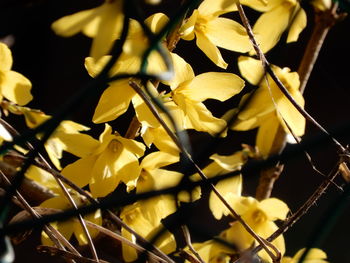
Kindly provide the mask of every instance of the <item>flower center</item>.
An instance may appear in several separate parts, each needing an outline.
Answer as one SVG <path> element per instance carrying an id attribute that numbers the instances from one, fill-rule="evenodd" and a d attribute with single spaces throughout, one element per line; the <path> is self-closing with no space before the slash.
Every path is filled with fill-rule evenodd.
<path id="1" fill-rule="evenodd" d="M 113 141 L 112 139 L 108 145 L 108 149 L 115 153 L 117 153 L 122 146 L 122 145 L 117 139 L 113 139 Z"/>
<path id="2" fill-rule="evenodd" d="M 259 209 L 255 210 L 252 214 L 253 220 L 256 224 L 259 224 L 265 222 L 267 219 L 267 217 L 265 213 Z"/>

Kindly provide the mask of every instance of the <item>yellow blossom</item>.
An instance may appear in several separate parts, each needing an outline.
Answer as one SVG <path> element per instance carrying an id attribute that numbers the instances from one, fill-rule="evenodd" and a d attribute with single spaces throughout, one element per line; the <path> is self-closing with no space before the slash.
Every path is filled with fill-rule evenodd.
<path id="1" fill-rule="evenodd" d="M 259 127 L 256 144 L 264 157 L 269 155 L 278 126 L 281 124 L 287 134 L 290 134 L 288 125 L 296 136 L 303 136 L 305 128 L 305 119 L 292 104 L 282 93 L 270 76 L 267 77 L 268 84 L 263 76 L 264 72 L 261 65 L 260 61 L 254 59 L 249 57 L 240 57 L 238 65 L 242 74 L 248 81 L 254 85 L 259 85 L 259 87 L 252 96 L 253 96 L 243 110 L 238 114 L 238 121 L 234 124 L 233 129 L 238 130 L 247 130 Z M 300 83 L 298 74 L 295 72 L 290 72 L 290 68 L 280 68 L 276 66 L 271 66 L 275 73 L 280 79 L 296 102 L 302 107 L 304 106 L 304 100 L 299 88 Z"/>
<path id="2" fill-rule="evenodd" d="M 320 249 L 315 248 L 311 248 L 308 252 L 308 253 L 305 259 L 301 262 L 300 263 L 328 263 L 326 253 Z M 299 263 L 299 260 L 304 252 L 305 250 L 305 248 L 303 248 L 296 253 L 293 258 L 287 257 L 283 257 L 281 263 Z"/>
<path id="3" fill-rule="evenodd" d="M 289 209 L 285 203 L 280 200 L 275 198 L 271 198 L 259 201 L 251 197 L 241 198 L 241 205 L 236 211 L 241 217 L 252 229 L 255 233 L 263 238 L 269 237 L 272 233 L 278 229 L 277 225 L 273 222 L 276 220 L 285 220 Z M 227 241 L 234 243 L 241 249 L 246 249 L 252 245 L 254 241 L 254 239 L 239 222 L 236 221 L 232 223 L 230 228 L 223 233 L 223 235 Z M 284 237 L 279 235 L 272 243 L 281 253 L 283 255 L 285 251 Z M 271 259 L 265 251 L 261 251 L 258 255 L 266 261 L 271 263 Z"/>
<path id="4" fill-rule="evenodd" d="M 148 201 L 137 202 L 137 203 L 128 206 L 123 209 L 120 216 L 123 221 L 136 232 L 147 240 L 151 241 L 154 236 L 161 230 L 162 226 L 161 220 L 170 214 L 176 211 L 175 201 L 168 196 L 159 196 Z M 169 231 L 165 231 L 157 240 L 154 244 L 165 253 L 168 254 L 172 252 L 176 249 L 176 244 L 174 236 Z M 129 262 L 137 259 L 137 253 L 135 249 L 128 246 L 123 243 L 122 246 L 123 257 L 125 261 Z M 122 235 L 135 243 L 135 237 L 123 228 L 122 229 Z"/>
<path id="5" fill-rule="evenodd" d="M 149 120 L 152 124 L 155 121 L 153 116 L 137 93 L 129 86 L 129 79 L 123 79 L 109 83 L 109 87 L 102 93 L 93 117 L 93 122 L 100 123 L 110 121 L 115 119 L 126 112 L 129 106 L 130 102 L 132 102 L 136 111 L 137 118 L 141 116 L 140 122 Z M 124 46 L 124 53 L 114 66 L 110 72 L 110 76 L 122 73 L 135 73 L 139 71 L 140 67 L 142 54 L 148 45 L 148 40 L 143 31 L 139 23 L 135 20 L 131 20 L 129 36 Z M 98 60 L 90 57 L 85 60 L 85 66 L 89 74 L 94 77 L 101 71 L 110 58 L 110 56 L 105 56 Z M 148 59 L 148 72 L 157 73 L 163 72 L 166 69 L 164 63 L 160 56 L 157 52 L 153 52 Z M 150 26 L 151 30 L 158 31 L 167 20 L 167 17 L 163 14 L 157 13 L 146 19 L 145 23 Z M 154 87 L 150 87 L 154 90 L 154 94 L 158 94 Z"/>
<path id="6" fill-rule="evenodd" d="M 274 47 L 280 39 L 285 30 L 290 29 L 287 38 L 287 43 L 293 42 L 297 41 L 299 35 L 306 25 L 307 21 L 306 13 L 305 12 L 297 0 L 269 0 L 266 5 L 251 3 L 247 0 L 242 3 L 254 9 L 264 12 L 255 23 L 253 30 L 258 36 L 258 42 L 261 50 L 265 53 Z"/>
<path id="7" fill-rule="evenodd" d="M 63 151 L 65 151 L 75 155 L 79 157 L 83 157 L 87 155 L 91 150 L 93 148 L 97 146 L 97 144 L 94 139 L 87 135 L 79 132 L 88 131 L 90 128 L 72 121 L 68 120 L 63 120 L 46 142 L 44 146 L 51 160 L 56 167 L 61 170 L 60 160 L 62 156 Z M 52 117 L 38 110 L 34 110 L 26 107 L 16 107 L 16 110 L 20 112 L 24 115 L 26 123 L 29 128 L 34 128 L 51 118 Z"/>
<path id="8" fill-rule="evenodd" d="M 15 103 L 20 105 L 24 105 L 31 101 L 33 97 L 30 92 L 32 86 L 30 81 L 20 73 L 11 70 L 13 62 L 12 57 L 11 51 L 5 44 L 0 42 L 0 103 L 4 97 L 5 98 Z"/>
<path id="9" fill-rule="evenodd" d="M 232 20 L 227 18 L 219 17 L 220 15 L 237 10 L 235 1 L 221 0 L 204 0 L 201 4 L 193 13 L 182 27 L 180 31 L 184 40 L 193 40 L 196 36 L 196 44 L 206 55 L 210 59 L 218 66 L 222 68 L 226 68 L 227 64 L 222 57 L 218 47 L 224 48 L 230 50 L 240 52 L 248 52 L 252 47 L 249 41 L 249 39 L 243 26 Z"/>
<path id="10" fill-rule="evenodd" d="M 227 263 L 231 262 L 231 257 L 228 255 L 236 254 L 237 252 L 222 244 L 214 240 L 209 240 L 203 243 L 194 243 L 193 246 L 205 263 Z M 190 261 L 184 261 L 187 263 Z M 189 253 L 191 253 L 190 250 Z"/>
<path id="11" fill-rule="evenodd" d="M 239 93 L 244 88 L 244 81 L 236 75 L 231 73 L 208 72 L 195 76 L 191 66 L 187 63 L 179 56 L 175 54 L 172 54 L 173 62 L 175 70 L 175 76 L 172 80 L 168 82 L 172 91 L 171 93 L 173 101 L 179 106 L 184 113 L 185 117 L 183 127 L 186 129 L 194 129 L 198 131 L 208 132 L 213 135 L 220 131 L 225 127 L 226 123 L 223 119 L 215 118 L 202 102 L 208 99 L 213 99 L 221 101 L 224 101 Z"/>
<path id="12" fill-rule="evenodd" d="M 85 233 L 79 221 L 75 219 L 71 219 L 66 221 L 60 221 L 51 223 L 51 225 L 57 229 L 65 238 L 69 240 L 73 233 L 80 245 L 84 245 L 89 244 Z M 69 202 L 65 197 L 61 195 L 49 199 L 40 204 L 41 207 L 57 209 L 62 210 L 72 209 L 72 206 Z M 96 211 L 86 216 L 84 216 L 84 220 L 100 225 L 102 225 L 102 216 L 100 210 L 96 210 Z M 89 204 L 86 201 L 75 195 L 72 195 L 73 200 L 78 207 Z M 53 244 L 52 242 L 45 232 L 42 232 L 41 238 L 42 244 L 52 246 Z M 92 238 L 98 235 L 98 231 L 88 227 L 88 230 Z"/>
<path id="13" fill-rule="evenodd" d="M 122 8 L 123 0 L 107 0 L 100 6 L 87 10 L 81 11 L 71 15 L 66 16 L 57 20 L 52 24 L 52 28 L 55 32 L 57 34 L 64 37 L 69 37 L 78 33 L 82 32 L 89 37 L 93 38 L 93 41 L 90 53 L 91 56 L 97 59 L 108 53 L 112 45 L 113 41 L 119 37 L 123 24 L 123 16 Z"/>
<path id="14" fill-rule="evenodd" d="M 93 197 L 103 197 L 114 191 L 120 182 L 123 182 L 128 185 L 129 183 L 129 189 L 134 188 L 135 179 L 137 179 L 140 173 L 140 168 L 138 160 L 144 153 L 145 147 L 143 144 L 133 140 L 124 138 L 121 136 L 116 134 L 112 134 L 112 128 L 106 124 L 104 132 L 100 136 L 100 141 L 95 140 L 93 147 L 90 153 L 73 163 L 67 166 L 62 170 L 62 174 L 75 183 L 80 187 L 86 186 L 88 183 Z"/>

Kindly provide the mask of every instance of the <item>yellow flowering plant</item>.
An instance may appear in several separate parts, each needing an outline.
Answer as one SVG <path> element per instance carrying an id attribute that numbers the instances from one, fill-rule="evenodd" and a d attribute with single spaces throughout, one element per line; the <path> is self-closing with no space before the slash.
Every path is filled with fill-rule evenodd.
<path id="1" fill-rule="evenodd" d="M 73 89 L 59 108 L 39 110 L 31 92 L 32 84 L 13 64 L 11 47 L 0 41 L 0 203 L 0 239 L 5 249 L 0 251 L 0 262 L 13 262 L 12 246 L 7 236 L 16 230 L 24 230 L 32 222 L 34 227 L 43 227 L 38 250 L 69 262 L 182 262 L 208 263 L 250 262 L 297 263 L 302 258 L 305 263 L 329 263 L 326 253 L 318 248 L 309 247 L 299 250 L 294 257 L 288 257 L 288 237 L 283 234 L 296 223 L 332 184 L 348 193 L 345 183 L 334 180 L 338 174 L 349 179 L 348 150 L 308 113 L 303 92 L 316 58 L 315 39 L 323 40 L 329 29 L 345 16 L 340 4 L 329 1 L 311 1 L 314 11 L 309 10 L 306 3 L 294 0 L 228 0 L 150 1 L 98 0 L 92 7 L 85 3 L 76 11 L 66 10 L 61 17 L 53 19 L 50 30 L 60 37 L 78 36 L 91 51 L 80 58 L 79 66 L 88 78 L 88 85 Z M 272 192 L 276 179 L 282 177 L 300 182 L 281 170 L 290 155 L 283 153 L 286 143 L 297 143 L 296 149 L 305 151 L 312 168 L 323 175 L 323 182 L 298 210 L 283 191 Z M 326 175 L 318 170 L 304 143 L 308 121 L 333 140 L 341 153 L 336 168 Z M 285 47 L 279 39 L 299 43 L 305 26 L 311 26 L 309 12 L 315 12 L 327 20 L 316 20 L 314 30 L 299 69 L 275 58 L 274 51 Z M 8 225 L 7 219 L 19 210 L 11 209 L 11 201 L 27 212 L 19 212 Z M 198 65 L 197 56 L 208 57 L 208 65 Z M 40 99 L 40 92 L 33 79 L 33 94 Z M 259 173 L 259 182 L 252 182 Z M 10 236 L 15 243 L 19 237 Z M 305 249 L 310 252 L 303 256 Z"/>

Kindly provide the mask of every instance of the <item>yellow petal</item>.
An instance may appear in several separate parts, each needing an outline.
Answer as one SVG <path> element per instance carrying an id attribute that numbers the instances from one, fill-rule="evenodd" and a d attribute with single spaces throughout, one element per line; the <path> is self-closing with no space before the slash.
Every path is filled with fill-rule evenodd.
<path id="1" fill-rule="evenodd" d="M 131 139 L 127 139 L 120 136 L 117 136 L 117 140 L 121 142 L 124 148 L 126 149 L 136 156 L 139 157 L 143 156 L 145 149 L 145 145 L 142 143 Z"/>
<path id="2" fill-rule="evenodd" d="M 159 127 L 157 128 L 147 128 L 147 129 L 142 135 L 143 139 L 148 146 L 149 146 L 153 143 L 159 150 L 175 155 L 179 153 L 179 151 L 180 151 L 176 145 L 167 133 L 163 128 L 164 127 Z"/>
<path id="3" fill-rule="evenodd" d="M 326 261 L 327 257 L 326 253 L 320 249 L 315 248 L 311 248 L 308 252 L 305 259 L 304 259 L 303 263 L 328 263 L 328 261 Z M 306 248 L 302 248 L 304 249 L 299 250 L 295 255 L 292 262 L 295 263 L 298 261 L 304 252 Z"/>
<path id="4" fill-rule="evenodd" d="M 226 69 L 228 65 L 223 59 L 219 50 L 204 34 L 200 32 L 196 32 L 196 43 L 199 48 L 204 52 L 206 56 L 218 66 L 224 69 Z"/>
<path id="5" fill-rule="evenodd" d="M 242 56 L 241 55 L 238 59 L 238 66 L 241 73 L 244 78 L 249 82 L 254 85 L 258 85 L 263 79 L 265 73 L 264 69 L 260 60 L 254 59 L 250 57 Z"/>
<path id="6" fill-rule="evenodd" d="M 61 18 L 55 21 L 51 26 L 51 27 L 56 34 L 65 37 L 69 37 L 76 34 L 82 30 L 88 23 L 101 13 L 102 10 L 101 7 L 97 7 L 99 8 L 95 8 L 87 10 L 86 10 L 70 15 Z"/>
<path id="7" fill-rule="evenodd" d="M 195 26 L 197 20 L 198 14 L 198 10 L 194 10 L 193 13 L 182 26 L 179 31 L 181 35 L 181 38 L 185 40 L 193 40 L 195 36 L 194 32 Z"/>
<path id="8" fill-rule="evenodd" d="M 12 55 L 10 50 L 6 44 L 2 43 L 0 43 L 0 55 L 1 71 L 8 71 L 11 69 L 13 61 L 12 59 Z"/>
<path id="9" fill-rule="evenodd" d="M 150 109 L 149 108 L 143 100 L 137 93 L 132 99 L 132 101 L 135 111 L 137 118 L 142 125 L 154 128 L 159 127 L 160 123 L 159 122 L 154 116 Z"/>
<path id="10" fill-rule="evenodd" d="M 173 63 L 175 73 L 173 79 L 169 81 L 164 81 L 165 84 L 170 85 L 172 89 L 174 89 L 178 87 L 181 83 L 192 80 L 195 76 L 192 68 L 183 58 L 178 55 L 174 53 L 170 53 Z"/>
<path id="11" fill-rule="evenodd" d="M 279 40 L 281 36 L 288 26 L 289 24 L 291 14 L 291 10 L 294 6 L 286 5 L 279 5 L 272 10 L 265 13 L 261 15 L 255 24 L 253 30 L 259 37 L 259 43 L 261 50 L 265 53 L 275 46 Z"/>
<path id="12" fill-rule="evenodd" d="M 37 182 L 42 185 L 55 192 L 59 192 L 59 187 L 56 181 L 52 175 L 44 170 L 32 165 L 27 171 L 25 174 L 26 177 Z"/>
<path id="13" fill-rule="evenodd" d="M 91 173 L 95 162 L 97 158 L 96 156 L 87 156 L 89 157 L 82 158 L 73 163 L 66 166 L 62 171 L 62 175 L 63 175 L 74 183 L 78 185 L 79 187 L 83 187 L 87 185 L 89 182 L 91 177 Z"/>
<path id="14" fill-rule="evenodd" d="M 234 11 L 238 10 L 237 9 L 235 1 L 227 0 L 206 0 L 201 3 L 201 4 L 198 9 L 199 13 L 203 16 L 218 16 L 222 14 Z"/>
<path id="15" fill-rule="evenodd" d="M 230 19 L 224 18 L 219 17 L 208 22 L 205 26 L 205 34 L 210 41 L 215 45 L 219 47 L 227 49 L 233 51 L 245 53 L 252 49 L 252 44 L 251 44 L 248 36 L 244 27 L 238 23 Z"/>
<path id="16" fill-rule="evenodd" d="M 266 221 L 264 224 L 259 227 L 259 231 L 256 233 L 259 235 L 264 238 L 265 238 L 269 237 L 272 233 L 276 231 L 278 228 L 274 223 L 270 221 Z M 282 256 L 284 255 L 285 251 L 285 244 L 284 240 L 283 235 L 281 235 L 277 237 L 272 243 L 280 252 Z M 272 260 L 265 250 L 263 250 L 258 253 L 258 254 L 264 261 L 272 263 Z"/>
<path id="17" fill-rule="evenodd" d="M 141 165 L 143 169 L 151 170 L 154 169 L 162 167 L 179 161 L 179 157 L 178 155 L 174 155 L 164 152 L 159 151 L 148 154 L 143 160 L 142 159 Z"/>
<path id="18" fill-rule="evenodd" d="M 146 19 L 145 22 L 153 33 L 159 33 L 164 26 L 168 23 L 169 19 L 165 14 L 161 13 L 155 13 Z"/>
<path id="19" fill-rule="evenodd" d="M 297 10 L 295 15 L 293 19 L 292 25 L 290 27 L 287 39 L 287 43 L 294 42 L 298 40 L 299 35 L 304 28 L 306 27 L 307 21 L 307 17 L 305 12 L 303 8 L 301 8 L 299 4 L 297 4 L 296 9 Z"/>
<path id="20" fill-rule="evenodd" d="M 207 99 L 214 99 L 224 101 L 239 93 L 244 87 L 244 82 L 241 78 L 234 74 L 230 73 L 208 72 L 196 76 L 185 88 L 181 90 L 181 93 L 192 100 L 197 101 L 203 101 Z"/>
<path id="21" fill-rule="evenodd" d="M 114 191 L 114 190 L 118 185 L 120 181 L 120 176 L 117 175 L 118 170 L 117 163 L 119 162 L 118 157 L 119 159 L 119 154 L 107 149 L 99 155 L 95 163 L 91 172 L 91 179 L 89 183 L 90 190 L 93 197 L 103 197 Z"/>
<path id="22" fill-rule="evenodd" d="M 296 136 L 301 136 L 304 134 L 305 130 L 306 121 L 305 119 L 299 112 L 291 103 L 287 98 L 283 96 L 278 102 L 278 109 L 283 119 L 281 122 L 284 127 L 284 128 L 287 133 L 291 133 L 286 125 L 284 125 L 284 121 L 286 121 L 288 125 Z M 298 90 L 297 92 L 293 92 L 293 97 L 298 104 L 302 107 L 304 106 L 304 100 L 300 92 Z"/>
<path id="23" fill-rule="evenodd" d="M 289 211 L 289 209 L 287 205 L 282 201 L 276 198 L 269 198 L 264 200 L 263 200 L 258 204 L 259 208 L 263 210 L 266 214 L 268 217 L 268 219 L 273 221 L 278 219 L 283 220 L 285 220 Z"/>
<path id="24" fill-rule="evenodd" d="M 241 4 L 244 5 L 251 7 L 251 8 L 261 12 L 266 12 L 281 4 L 286 0 L 246 0 L 240 0 Z"/>
<path id="25" fill-rule="evenodd" d="M 74 225 L 74 234 L 77 239 L 79 243 L 79 245 L 84 245 L 88 244 L 88 240 L 84 230 L 82 228 L 81 223 L 77 220 L 75 220 Z M 97 209 L 94 213 L 84 216 L 84 220 L 91 222 L 98 225 L 102 225 L 102 218 L 101 211 Z M 99 231 L 96 229 L 87 226 L 88 231 L 92 239 L 98 235 Z"/>
<path id="26" fill-rule="evenodd" d="M 209 158 L 215 161 L 218 164 L 224 169 L 228 171 L 232 171 L 239 168 L 241 166 L 242 166 L 245 160 L 244 161 L 243 153 L 240 151 L 230 155 L 224 155 L 214 154 Z"/>
<path id="27" fill-rule="evenodd" d="M 185 120 L 186 128 L 192 128 L 198 131 L 208 132 L 212 135 L 214 135 L 223 129 L 226 125 L 226 121 L 218 118 L 214 117 L 211 113 L 205 106 L 204 103 L 191 101 L 178 95 L 174 96 L 174 101 L 176 98 L 176 101 L 182 109 L 184 109 L 186 119 Z"/>
<path id="28" fill-rule="evenodd" d="M 280 122 L 277 117 L 275 113 L 274 112 L 270 114 L 269 114 L 265 117 L 262 120 L 257 133 L 256 144 L 260 153 L 263 157 L 267 157 L 271 154 L 277 154 L 272 152 L 272 149 L 278 129 L 280 126 Z"/>
<path id="29" fill-rule="evenodd" d="M 10 71 L 6 72 L 0 72 L 0 87 L 2 95 L 9 100 L 16 103 L 20 105 L 24 105 L 31 101 L 33 98 L 30 92 L 32 85 L 30 81 L 25 77 L 21 74 L 14 71 Z"/>
<path id="30" fill-rule="evenodd" d="M 75 155 L 81 158 L 87 156 L 91 154 L 96 150 L 99 145 L 99 142 L 91 137 L 91 136 L 84 134 L 74 134 L 66 133 L 60 132 L 62 133 L 57 133 L 56 132 L 55 137 L 59 139 L 62 145 L 62 148 L 66 151 Z"/>
<path id="31" fill-rule="evenodd" d="M 112 83 L 103 93 L 99 101 L 94 114 L 93 118 L 93 122 L 100 123 L 110 121 L 115 119 L 121 115 L 126 112 L 133 96 L 137 93 L 129 86 L 128 81 L 130 80 L 120 80 Z"/>
<path id="32" fill-rule="evenodd" d="M 230 206 L 236 211 L 236 203 L 239 206 L 241 192 L 242 190 L 242 176 L 238 175 L 228 179 L 222 180 L 217 183 L 216 187 L 219 192 L 225 199 Z M 223 203 L 217 196 L 214 192 L 210 192 L 209 205 L 211 211 L 216 219 L 220 220 L 223 215 L 228 215 L 231 213 L 228 209 Z"/>
<path id="33" fill-rule="evenodd" d="M 97 33 L 93 41 L 90 54 L 93 57 L 97 59 L 107 54 L 112 46 L 113 41 L 118 38 L 122 27 L 123 22 L 123 14 L 121 9 L 122 1 L 114 1 L 110 2 L 106 2 L 101 8 L 103 8 L 103 12 L 101 12 L 101 20 L 98 28 Z"/>

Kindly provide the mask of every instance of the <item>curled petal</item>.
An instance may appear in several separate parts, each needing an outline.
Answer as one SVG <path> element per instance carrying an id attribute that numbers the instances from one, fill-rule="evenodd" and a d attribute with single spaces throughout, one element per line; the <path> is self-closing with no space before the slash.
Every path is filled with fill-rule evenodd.
<path id="1" fill-rule="evenodd" d="M 6 72 L 0 72 L 0 88 L 3 96 L 9 100 L 16 103 L 20 105 L 24 105 L 31 101 L 33 98 L 30 92 L 32 85 L 30 81 L 25 77 L 21 74 L 14 71 L 10 71 Z"/>

